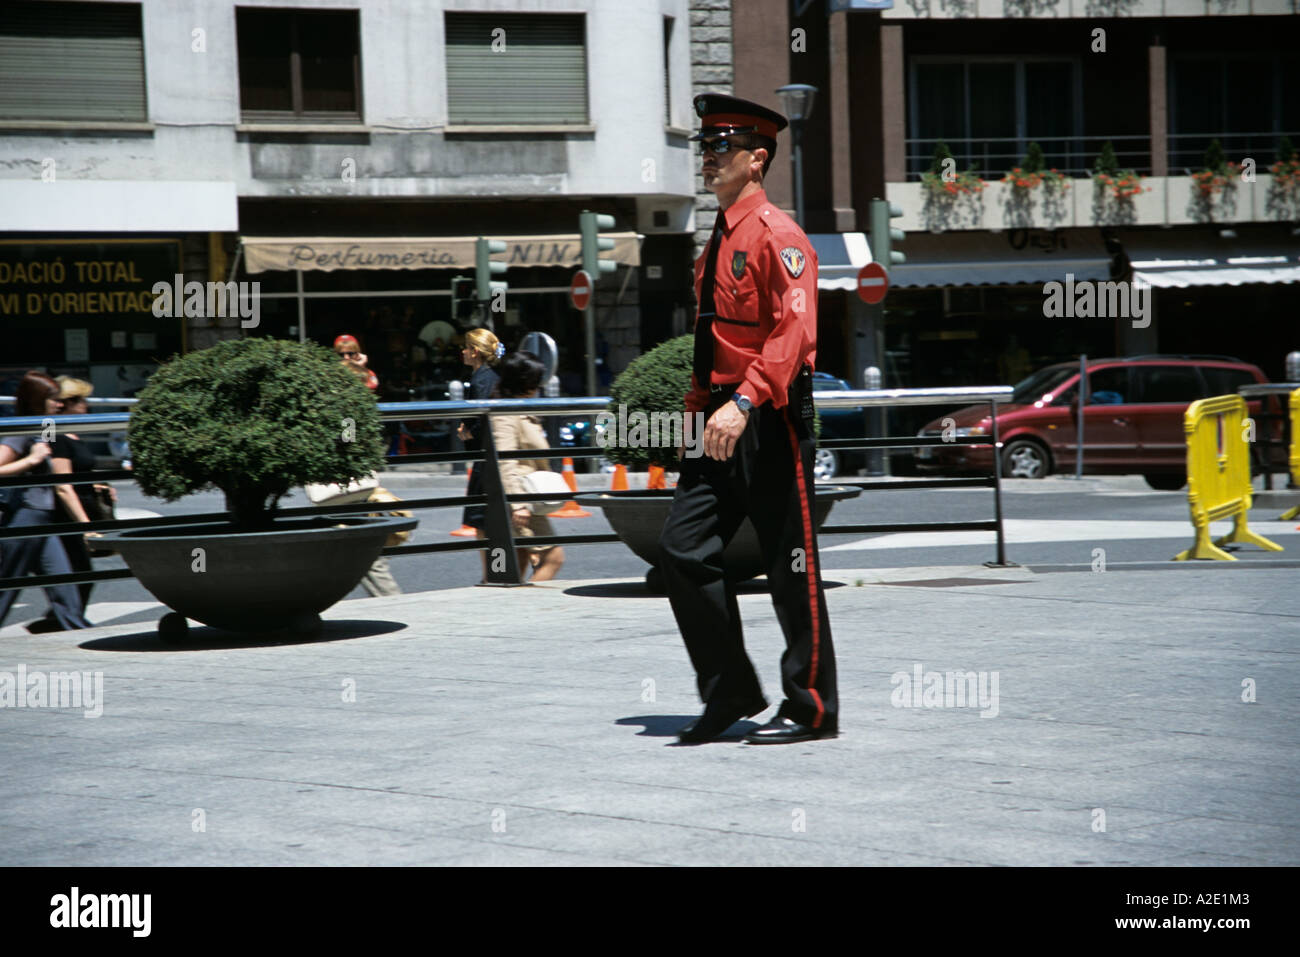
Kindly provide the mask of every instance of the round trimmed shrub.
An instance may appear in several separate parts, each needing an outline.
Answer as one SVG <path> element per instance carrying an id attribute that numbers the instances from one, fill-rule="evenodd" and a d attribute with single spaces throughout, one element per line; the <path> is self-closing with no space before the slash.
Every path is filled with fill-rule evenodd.
<path id="1" fill-rule="evenodd" d="M 658 345 L 632 361 L 611 384 L 609 412 L 618 416 L 620 405 L 625 406 L 627 416 L 639 411 L 649 418 L 653 413 L 670 414 L 680 418 L 684 412 L 684 398 L 690 387 L 693 364 L 694 335 L 686 334 Z M 678 465 L 675 444 L 652 447 L 613 444 L 614 439 L 622 440 L 627 437 L 615 430 L 606 433 L 609 441 L 605 453 L 609 461 L 627 466 L 631 471 L 644 471 L 652 464 L 675 470 Z M 661 435 L 660 441 L 669 441 L 668 437 Z"/>
<path id="2" fill-rule="evenodd" d="M 151 376 L 130 417 L 128 438 L 138 483 L 145 494 L 173 501 L 185 495 L 215 487 L 223 491 L 237 526 L 250 528 L 270 526 L 278 499 L 295 487 L 310 483 L 346 483 L 370 474 L 384 464 L 384 442 L 374 397 L 331 351 L 321 346 L 268 338 L 230 340 L 168 361 Z"/>

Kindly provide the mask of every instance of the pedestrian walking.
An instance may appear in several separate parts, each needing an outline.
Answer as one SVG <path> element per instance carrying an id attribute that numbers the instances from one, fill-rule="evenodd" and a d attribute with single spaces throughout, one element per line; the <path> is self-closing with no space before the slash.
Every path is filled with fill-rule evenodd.
<path id="1" fill-rule="evenodd" d="M 36 573 L 43 575 L 72 574 L 72 567 L 58 536 L 6 539 L 0 552 L 0 579 L 17 578 Z M 8 490 L 5 496 L 4 526 L 11 529 L 57 523 L 56 496 L 74 515 L 80 506 L 71 487 L 46 485 Z M 36 477 L 51 475 L 51 445 L 38 434 L 29 436 L 9 436 L 0 441 L 0 476 L 30 475 Z M 23 377 L 17 389 L 15 411 L 17 416 L 55 416 L 62 408 L 59 385 L 46 374 L 30 370 Z M 44 587 L 58 630 L 89 628 L 80 594 L 75 585 L 63 584 Z M 0 621 L 2 625 L 18 595 L 18 589 L 0 590 Z"/>
<path id="2" fill-rule="evenodd" d="M 694 272 L 698 307 L 692 387 L 684 399 L 689 420 L 704 412 L 703 456 L 683 460 L 677 490 L 660 539 L 661 564 L 673 611 L 695 670 L 704 712 L 678 732 L 682 743 L 701 743 L 718 737 L 739 719 L 761 713 L 767 706 L 757 674 L 746 653 L 735 590 L 724 574 L 723 552 L 747 516 L 758 532 L 771 597 L 786 641 L 781 667 L 784 700 L 772 720 L 744 736 L 750 744 L 787 743 L 833 737 L 839 732 L 835 663 L 814 525 L 812 369 L 817 337 L 817 259 L 803 229 L 768 201 L 762 184 L 786 118 L 762 105 L 722 94 L 696 96 L 704 186 L 717 195 L 719 210 L 711 239 Z"/>
<path id="3" fill-rule="evenodd" d="M 494 368 L 505 353 L 505 348 L 492 331 L 481 328 L 475 328 L 466 333 L 461 355 L 464 362 L 471 369 L 470 386 L 466 398 L 470 400 L 482 400 L 491 398 L 500 378 Z M 458 434 L 468 452 L 481 448 L 481 437 L 474 435 L 475 422 L 467 418 L 458 425 Z M 469 505 L 463 509 L 462 524 L 480 530 L 485 527 L 486 506 L 482 505 Z M 477 468 L 472 468 L 467 482 L 466 495 L 483 495 L 482 471 Z"/>
<path id="4" fill-rule="evenodd" d="M 500 379 L 493 398 L 535 398 L 546 368 L 532 352 L 520 351 L 508 355 L 498 366 Z M 490 417 L 496 452 L 550 448 L 539 418 L 523 414 L 509 415 L 503 414 Z M 553 579 L 562 567 L 565 557 L 563 548 L 558 546 L 524 546 L 516 549 L 519 568 L 532 567 L 531 581 L 538 582 Z M 529 491 L 523 478 L 530 473 L 550 469 L 546 459 L 514 459 L 500 458 L 499 465 L 501 481 L 506 494 L 525 494 Z M 512 519 L 515 533 L 520 539 L 556 535 L 547 515 L 535 513 L 526 502 L 512 505 Z M 478 538 L 487 538 L 485 531 L 478 529 Z"/>
<path id="5" fill-rule="evenodd" d="M 373 474 L 354 481 L 345 487 L 336 484 L 326 485 L 309 485 L 305 489 L 309 502 L 313 505 L 339 505 L 372 500 L 371 496 L 378 488 L 378 476 Z M 333 347 L 345 366 L 357 376 L 371 391 L 378 390 L 379 381 L 375 373 L 367 368 L 368 357 L 361 352 L 358 339 L 344 333 L 335 339 Z M 360 582 L 364 590 L 373 597 L 394 596 L 403 592 L 393 575 L 387 558 L 381 554 L 374 561 Z"/>
<path id="6" fill-rule="evenodd" d="M 76 500 L 75 504 L 58 499 L 56 503 L 60 520 L 69 523 L 113 520 L 117 492 L 107 483 L 80 483 L 72 486 Z M 76 433 L 60 427 L 56 433 L 49 461 L 53 474 L 85 473 L 94 470 L 95 454 Z M 82 415 L 88 412 L 87 398 L 94 392 L 92 384 L 84 380 L 68 376 L 58 376 L 57 381 L 63 406 L 60 415 Z M 74 572 L 87 572 L 93 570 L 92 555 L 88 539 L 97 538 L 102 533 L 86 532 L 58 536 Z M 26 626 L 29 632 L 38 633 L 62 630 L 52 608 L 43 618 Z M 76 586 L 80 594 L 83 609 L 88 609 L 93 583 L 83 583 Z"/>

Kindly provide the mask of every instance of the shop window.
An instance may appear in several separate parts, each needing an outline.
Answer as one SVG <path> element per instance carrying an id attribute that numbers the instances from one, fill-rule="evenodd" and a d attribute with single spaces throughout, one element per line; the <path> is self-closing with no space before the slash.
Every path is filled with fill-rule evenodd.
<path id="1" fill-rule="evenodd" d="M 1037 142 L 1044 152 L 1047 166 L 1080 174 L 1090 160 L 1085 156 L 1081 139 L 1081 91 L 1079 65 L 1072 59 L 1031 59 L 965 58 L 961 62 L 931 57 L 917 57 L 912 61 L 908 150 L 909 170 L 914 177 L 929 168 L 938 139 L 947 143 L 961 171 L 973 165 L 981 177 L 999 176 L 1020 162 L 1030 142 Z"/>
<path id="2" fill-rule="evenodd" d="M 142 122 L 147 120 L 140 3 L 85 3 L 43 2 L 6 4 L 0 17 L 0 123 L 9 120 Z"/>
<path id="3" fill-rule="evenodd" d="M 237 8 L 236 15 L 241 115 L 245 121 L 360 121 L 359 11 L 334 11 Z"/>
<path id="4" fill-rule="evenodd" d="M 583 14 L 490 14 L 449 12 L 445 14 L 448 114 L 450 125 L 509 125 L 584 124 L 588 123 L 587 71 Z"/>

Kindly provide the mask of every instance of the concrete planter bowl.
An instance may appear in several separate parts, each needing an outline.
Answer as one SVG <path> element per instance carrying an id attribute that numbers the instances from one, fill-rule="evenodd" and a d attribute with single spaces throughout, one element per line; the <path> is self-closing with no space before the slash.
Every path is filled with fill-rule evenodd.
<path id="1" fill-rule="evenodd" d="M 185 638 L 188 618 L 221 629 L 239 632 L 290 630 L 310 634 L 320 627 L 319 613 L 337 602 L 356 586 L 381 551 L 389 534 L 414 528 L 419 519 L 384 516 L 321 516 L 278 520 L 269 531 L 241 532 L 224 523 L 198 524 L 107 533 L 101 541 L 119 552 L 141 584 L 172 611 L 158 623 L 159 636 L 171 643 Z"/>
<path id="2" fill-rule="evenodd" d="M 576 498 L 580 505 L 586 508 L 598 507 L 602 509 L 613 530 L 632 551 L 652 566 L 646 573 L 646 587 L 655 594 L 665 594 L 665 588 L 659 567 L 659 537 L 671 506 L 673 491 L 662 492 L 639 490 L 580 494 Z M 750 521 L 746 518 L 724 554 L 727 579 L 734 582 L 744 581 L 764 574 L 758 537 Z M 814 521 L 819 529 L 825 521 L 835 502 L 859 496 L 861 489 L 851 486 L 817 486 L 815 496 Z"/>

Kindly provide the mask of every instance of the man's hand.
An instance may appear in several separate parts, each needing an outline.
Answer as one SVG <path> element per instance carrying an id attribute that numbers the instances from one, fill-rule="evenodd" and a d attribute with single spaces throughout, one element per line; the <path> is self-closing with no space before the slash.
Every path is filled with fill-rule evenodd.
<path id="1" fill-rule="evenodd" d="M 732 456 L 737 441 L 744 431 L 748 423 L 749 413 L 741 410 L 734 402 L 728 401 L 712 414 L 705 428 L 703 436 L 703 450 L 705 455 L 720 461 L 726 461 Z"/>
<path id="2" fill-rule="evenodd" d="M 521 531 L 529 526 L 529 521 L 532 516 L 531 510 L 526 507 L 522 506 L 514 509 L 512 515 L 514 527 Z"/>

